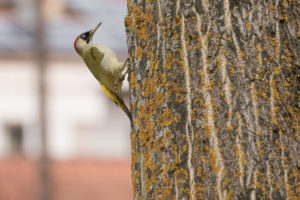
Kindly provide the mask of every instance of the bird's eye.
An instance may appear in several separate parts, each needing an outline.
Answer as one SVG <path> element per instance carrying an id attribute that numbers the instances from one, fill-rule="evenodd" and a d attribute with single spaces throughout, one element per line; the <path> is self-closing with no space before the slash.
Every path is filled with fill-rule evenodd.
<path id="1" fill-rule="evenodd" d="M 80 37 L 84 40 L 87 40 L 89 37 L 90 33 L 88 32 L 83 33 Z"/>

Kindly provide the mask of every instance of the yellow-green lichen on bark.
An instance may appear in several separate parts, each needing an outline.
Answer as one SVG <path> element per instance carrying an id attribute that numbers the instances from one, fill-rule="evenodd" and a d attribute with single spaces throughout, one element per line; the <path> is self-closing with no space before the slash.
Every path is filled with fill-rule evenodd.
<path id="1" fill-rule="evenodd" d="M 132 147 L 132 169 L 135 199 L 249 199 L 269 199 L 273 198 L 294 199 L 299 193 L 297 185 L 299 178 L 297 169 L 300 149 L 296 145 L 299 141 L 299 110 L 295 104 L 298 100 L 296 74 L 300 61 L 295 47 L 300 37 L 300 23 L 293 17 L 298 15 L 295 6 L 295 1 L 270 2 L 263 1 L 256 4 L 239 1 L 177 1 L 153 1 L 149 0 L 135 1 L 129 0 L 128 15 L 125 19 L 127 30 L 129 53 L 132 61 L 129 75 L 131 99 L 131 110 L 133 114 Z"/>

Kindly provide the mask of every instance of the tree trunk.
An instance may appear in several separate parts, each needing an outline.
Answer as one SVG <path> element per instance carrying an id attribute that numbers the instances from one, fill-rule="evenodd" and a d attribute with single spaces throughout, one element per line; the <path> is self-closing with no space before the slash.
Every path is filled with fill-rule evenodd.
<path id="1" fill-rule="evenodd" d="M 299 53 L 300 26 L 299 19 L 299 0 L 251 0 L 247 1 L 237 0 L 128 0 L 128 15 L 125 19 L 131 65 L 129 74 L 131 101 L 130 105 L 133 119 L 131 136 L 132 148 L 132 180 L 134 188 L 134 199 L 244 199 L 299 199 L 300 193 L 299 171 L 300 167 L 299 102 L 297 79 L 300 64 Z"/>

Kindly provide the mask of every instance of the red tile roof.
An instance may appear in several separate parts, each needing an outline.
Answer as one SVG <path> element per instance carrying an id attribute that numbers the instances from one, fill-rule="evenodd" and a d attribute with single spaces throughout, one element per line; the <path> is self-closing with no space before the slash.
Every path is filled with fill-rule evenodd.
<path id="1" fill-rule="evenodd" d="M 75 160 L 73 161 L 52 161 L 50 166 L 51 172 L 51 183 L 53 200 L 127 200 L 132 199 L 132 188 L 130 174 L 130 162 L 126 161 L 106 162 L 102 161 L 80 160 Z M 38 170 L 37 163 L 32 160 L 24 158 L 9 158 L 0 160 L 0 200 L 33 200 L 37 199 L 38 183 Z"/>

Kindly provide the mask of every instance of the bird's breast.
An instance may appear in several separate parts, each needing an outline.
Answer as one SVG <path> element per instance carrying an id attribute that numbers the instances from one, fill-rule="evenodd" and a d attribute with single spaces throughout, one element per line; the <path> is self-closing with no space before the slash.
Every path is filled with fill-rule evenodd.
<path id="1" fill-rule="evenodd" d="M 97 45 L 98 50 L 104 54 L 104 56 L 101 62 L 101 66 L 104 70 L 113 72 L 118 69 L 118 65 L 119 63 L 116 56 L 113 51 L 106 47 L 102 45 Z"/>

